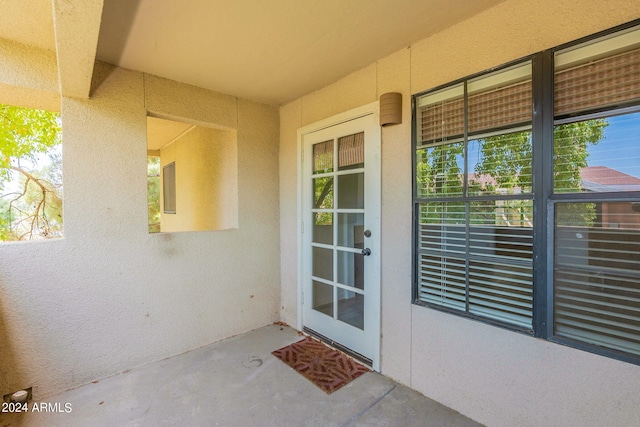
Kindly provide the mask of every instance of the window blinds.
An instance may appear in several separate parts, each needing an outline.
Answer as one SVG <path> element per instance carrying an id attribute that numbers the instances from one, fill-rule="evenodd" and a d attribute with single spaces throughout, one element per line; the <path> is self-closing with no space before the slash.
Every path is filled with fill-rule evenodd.
<path id="1" fill-rule="evenodd" d="M 554 113 L 556 117 L 560 116 L 585 112 L 596 109 L 604 109 L 614 106 L 621 106 L 630 102 L 640 100 L 640 47 L 613 56 L 594 60 L 564 69 L 556 71 L 555 78 Z M 562 62 L 562 53 L 557 57 Z"/>
<path id="2" fill-rule="evenodd" d="M 640 230 L 636 221 L 637 214 L 632 209 L 632 203 L 618 203 L 616 218 L 626 217 L 626 223 L 621 223 L 619 228 L 610 228 L 607 222 L 598 222 L 590 226 L 574 226 L 565 219 L 579 205 L 600 212 L 616 202 L 603 202 L 598 205 L 583 203 L 561 203 L 557 208 L 558 224 L 555 231 L 555 328 L 558 335 L 592 343 L 635 354 L 640 356 L 640 258 Z"/>
<path id="3" fill-rule="evenodd" d="M 528 80 L 473 94 L 468 95 L 468 131 L 470 135 L 479 134 L 485 131 L 523 124 L 531 121 L 532 113 L 532 82 Z M 445 100 L 424 106 L 420 112 L 420 135 L 423 143 L 435 142 L 460 137 L 464 134 L 464 102 L 463 98 Z"/>

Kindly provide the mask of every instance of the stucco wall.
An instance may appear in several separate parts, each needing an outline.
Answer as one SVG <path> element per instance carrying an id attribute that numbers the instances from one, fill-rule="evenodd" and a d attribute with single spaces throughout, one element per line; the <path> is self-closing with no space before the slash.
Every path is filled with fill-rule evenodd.
<path id="1" fill-rule="evenodd" d="M 130 71 L 98 65 L 96 82 L 100 83 L 90 100 L 62 98 L 65 238 L 56 241 L 0 243 L 0 394 L 33 385 L 36 399 L 150 362 L 179 353 L 279 320 L 278 151 L 278 109 Z M 238 229 L 209 232 L 148 234 L 147 227 L 146 174 L 146 130 L 147 110 L 167 118 L 183 118 L 196 124 L 222 126 L 237 131 L 238 195 Z"/>
<path id="2" fill-rule="evenodd" d="M 191 129 L 160 151 L 161 168 L 175 161 L 176 181 L 176 213 L 166 215 L 163 208 L 164 198 L 161 190 L 161 228 L 162 232 L 222 230 L 237 227 L 237 199 L 237 139 L 235 131 L 214 129 L 197 126 Z M 161 189 L 164 184 L 161 178 Z"/>
<path id="3" fill-rule="evenodd" d="M 603 2 L 597 0 L 545 1 L 509 0 L 449 29 L 395 53 L 327 87 L 283 106 L 280 110 L 280 209 L 282 316 L 287 323 L 297 324 L 296 232 L 296 129 L 313 122 L 374 101 L 384 92 L 397 91 L 403 93 L 403 124 L 382 128 L 382 372 L 484 424 L 500 426 L 581 425 L 637 425 L 640 415 L 640 367 L 566 347 L 474 321 L 411 304 L 411 95 L 457 79 L 640 17 L 640 3 L 635 0 L 618 0 Z"/>

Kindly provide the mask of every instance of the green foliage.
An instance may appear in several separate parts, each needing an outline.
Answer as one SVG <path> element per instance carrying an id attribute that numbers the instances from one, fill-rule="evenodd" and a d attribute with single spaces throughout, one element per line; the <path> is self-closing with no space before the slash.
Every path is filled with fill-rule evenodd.
<path id="1" fill-rule="evenodd" d="M 316 178 L 313 180 L 314 190 L 314 208 L 318 209 L 322 208 L 329 209 L 334 207 L 333 189 L 333 184 L 334 180 L 333 177 L 325 177 L 323 178 Z M 320 212 L 313 215 L 314 216 L 315 225 L 331 225 L 333 222 L 333 214 L 329 212 Z"/>
<path id="2" fill-rule="evenodd" d="M 589 145 L 595 145 L 604 138 L 604 130 L 608 123 L 605 119 L 597 119 L 556 126 L 554 130 L 554 190 L 564 192 L 574 192 L 580 190 L 580 169 L 584 167 L 588 166 L 588 149 Z"/>
<path id="3" fill-rule="evenodd" d="M 24 159 L 35 160 L 36 154 L 45 154 L 53 147 L 61 143 L 61 128 L 58 114 L 53 112 L 12 106 L 0 104 L 0 167 L 6 171 L 12 163 Z M 4 177 L 9 178 L 5 173 Z"/>
<path id="4" fill-rule="evenodd" d="M 57 237 L 61 235 L 62 227 L 62 205 L 61 130 L 59 115 L 53 112 L 4 105 L 0 104 L 0 191 L 0 240 L 16 240 Z M 47 159 L 44 167 L 40 162 L 43 158 Z"/>
<path id="5" fill-rule="evenodd" d="M 468 195 L 497 194 L 515 194 L 517 189 L 521 192 L 530 192 L 532 188 L 532 153 L 531 131 L 525 131 L 482 138 L 468 143 L 468 149 L 478 149 L 478 162 L 470 173 L 475 175 L 468 179 Z M 589 146 L 596 144 L 604 138 L 604 130 L 608 123 L 605 119 L 594 119 L 554 127 L 554 190 L 560 192 L 581 192 L 581 169 L 588 166 Z M 463 165 L 464 144 L 460 142 L 417 149 L 417 181 L 418 197 L 463 197 L 464 172 Z M 502 222 L 527 226 L 532 216 L 530 202 L 513 200 L 499 209 L 494 201 L 476 202 L 470 212 L 472 224 L 495 223 Z M 457 223 L 464 218 L 465 206 L 463 202 L 427 203 L 421 212 L 422 222 L 441 222 L 445 216 L 450 223 Z M 595 205 L 588 203 L 576 203 L 567 208 L 565 214 L 575 218 L 585 225 L 591 225 L 595 219 Z M 498 219 L 497 212 L 501 212 L 502 220 Z"/>
<path id="6" fill-rule="evenodd" d="M 463 153 L 464 147 L 462 143 L 454 143 L 452 144 L 440 145 L 419 150 L 417 154 L 417 169 L 418 191 L 419 196 L 423 197 L 434 196 L 458 196 L 463 194 L 462 189 L 462 175 L 463 171 L 458 162 Z"/>
<path id="7" fill-rule="evenodd" d="M 148 157 L 147 174 L 148 215 L 149 233 L 160 232 L 161 217 L 160 206 L 160 158 L 156 157 Z"/>
<path id="8" fill-rule="evenodd" d="M 484 175 L 490 176 L 494 181 L 486 188 L 487 192 L 495 193 L 497 189 L 501 189 L 504 193 L 512 194 L 517 187 L 529 193 L 532 189 L 532 155 L 531 132 L 526 131 L 509 134 L 504 134 L 478 140 L 480 147 L 481 155 L 480 160 L 475 167 L 475 176 Z M 478 186 L 478 183 L 469 183 Z"/>

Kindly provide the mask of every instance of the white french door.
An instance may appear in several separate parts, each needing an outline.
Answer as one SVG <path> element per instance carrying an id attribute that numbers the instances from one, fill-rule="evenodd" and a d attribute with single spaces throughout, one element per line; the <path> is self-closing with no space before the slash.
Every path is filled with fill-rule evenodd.
<path id="1" fill-rule="evenodd" d="M 302 154 L 302 225 L 302 280 L 301 293 L 303 326 L 370 360 L 374 369 L 378 369 L 380 338 L 380 128 L 375 110 L 367 114 L 307 133 L 301 132 Z"/>

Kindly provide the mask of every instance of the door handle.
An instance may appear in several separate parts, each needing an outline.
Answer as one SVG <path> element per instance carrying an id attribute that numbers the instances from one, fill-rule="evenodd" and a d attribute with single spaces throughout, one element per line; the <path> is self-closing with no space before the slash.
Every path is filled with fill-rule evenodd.
<path id="1" fill-rule="evenodd" d="M 370 248 L 364 248 L 363 250 L 362 248 L 361 254 L 365 256 L 369 256 L 371 253 L 371 252 Z"/>

